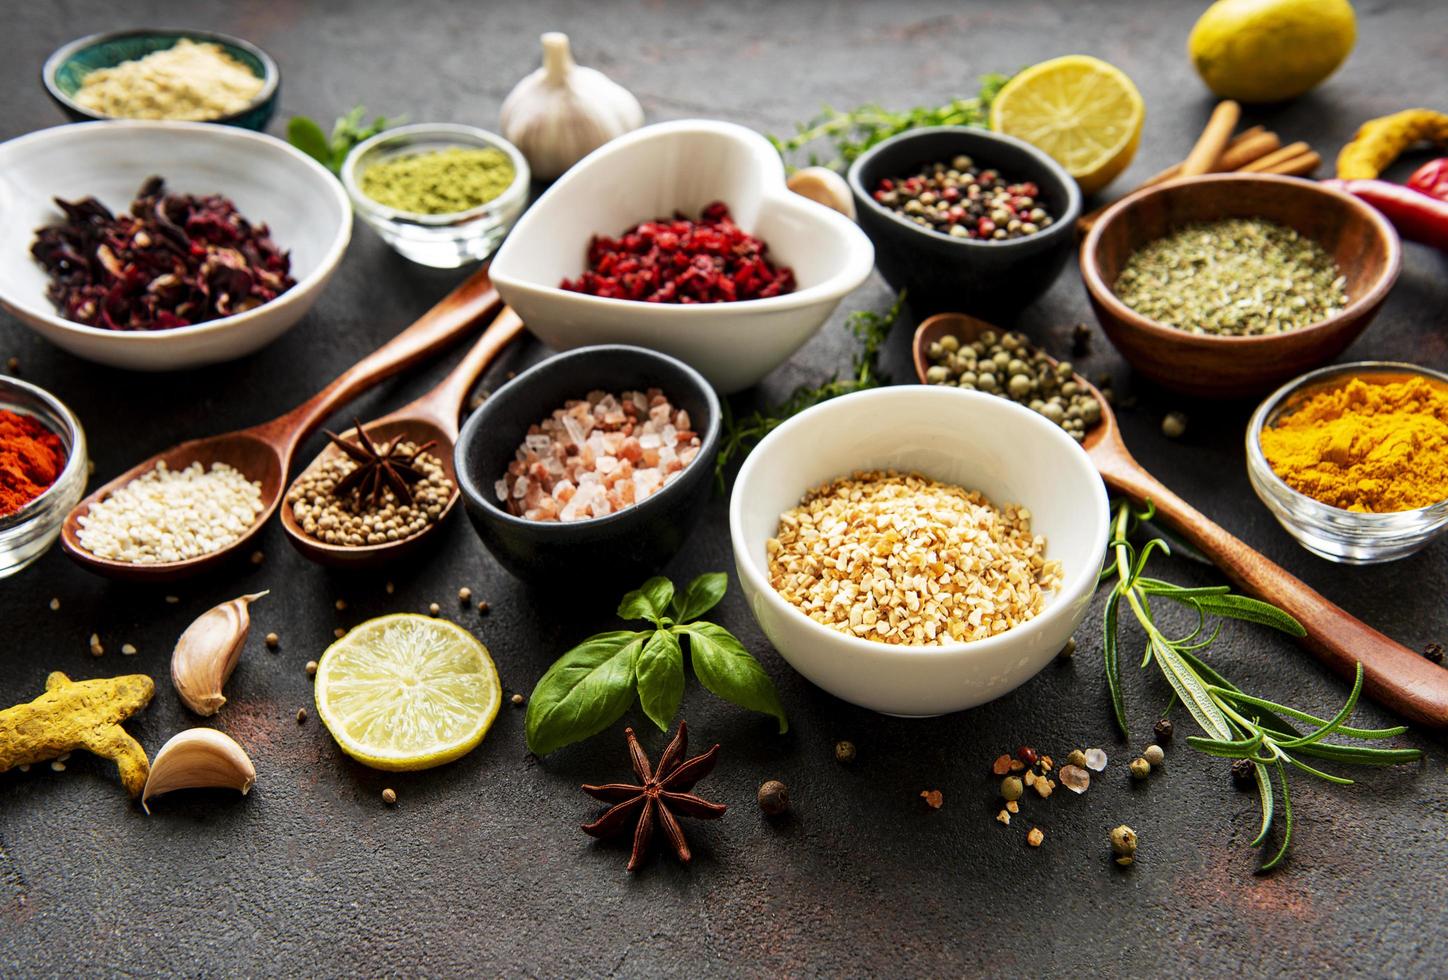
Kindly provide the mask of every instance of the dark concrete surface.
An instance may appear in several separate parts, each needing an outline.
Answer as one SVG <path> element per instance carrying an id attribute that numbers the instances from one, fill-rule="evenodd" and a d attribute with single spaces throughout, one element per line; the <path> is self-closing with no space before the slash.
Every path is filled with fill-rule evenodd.
<path id="1" fill-rule="evenodd" d="M 507 705 L 481 748 L 442 770 L 385 776 L 344 759 L 316 720 L 294 721 L 312 694 L 302 665 L 326 648 L 335 626 L 438 601 L 491 647 L 508 692 L 527 690 L 556 655 L 612 618 L 578 611 L 591 596 L 529 594 L 496 567 L 460 519 L 440 549 L 415 565 L 357 579 L 331 574 L 299 558 L 273 522 L 261 539 L 267 561 L 171 589 L 124 588 L 84 574 L 57 550 L 0 588 L 0 705 L 34 698 L 52 668 L 80 678 L 143 670 L 158 680 L 155 703 L 128 726 L 150 752 L 191 723 L 167 682 L 167 655 L 182 627 L 207 606 L 244 591 L 271 588 L 216 724 L 249 749 L 259 774 L 249 799 L 203 793 L 158 802 L 150 818 L 128 802 L 111 766 L 78 752 L 65 771 L 0 775 L 0 975 L 921 975 L 990 974 L 1442 976 L 1447 949 L 1448 804 L 1444 738 L 1415 732 L 1400 740 L 1428 752 L 1423 765 L 1364 772 L 1350 788 L 1295 777 L 1296 846 L 1280 873 L 1254 877 L 1255 798 L 1232 789 L 1224 764 L 1173 745 L 1165 773 L 1132 787 L 1122 767 L 1169 693 L 1156 677 L 1125 666 L 1135 742 L 1119 741 L 1109 719 L 1095 615 L 1078 634 L 1079 653 L 1002 700 L 967 713 L 923 722 L 883 718 L 834 700 L 799 678 L 767 647 L 734 588 L 716 613 L 767 665 L 791 716 L 790 734 L 689 684 L 683 708 L 698 743 L 723 742 L 721 764 L 699 791 L 734 807 L 721 822 L 687 827 L 698 854 L 692 868 L 658 856 L 629 879 L 624 845 L 593 845 L 576 827 L 598 811 L 576 784 L 626 774 L 622 726 L 540 762 L 525 751 L 520 710 Z M 1199 3 L 535 3 L 9 3 L 0 40 L 1 136 L 61 123 L 36 79 L 45 54 L 74 35 L 129 25 L 211 26 L 250 38 L 275 55 L 285 74 L 276 131 L 293 112 L 327 119 L 359 100 L 378 111 L 493 126 L 508 88 L 535 64 L 540 30 L 568 30 L 578 56 L 639 93 L 651 119 L 710 114 L 780 133 L 824 103 L 905 106 L 973 92 L 976 75 L 1078 50 L 1108 58 L 1135 78 L 1149 105 L 1142 150 L 1116 192 L 1184 155 L 1212 107 L 1183 52 Z M 307 321 L 270 348 L 241 362 L 158 379 L 94 366 L 49 347 L 7 316 L 0 319 L 0 354 L 75 407 L 89 432 L 99 481 L 177 440 L 254 423 L 293 405 L 421 312 L 457 278 L 409 267 L 361 225 L 337 276 Z M 1448 637 L 1446 546 L 1386 566 L 1348 569 L 1308 556 L 1279 529 L 1248 488 L 1239 440 L 1250 406 L 1191 404 L 1137 386 L 1098 332 L 1086 370 L 1112 372 L 1140 400 L 1122 419 L 1133 452 L 1194 504 L 1352 611 L 1413 647 Z M 1317 91 L 1289 105 L 1247 115 L 1333 155 L 1363 119 L 1415 104 L 1448 108 L 1448 14 L 1439 2 L 1359 2 L 1360 40 L 1346 67 Z M 1448 367 L 1448 259 L 1409 245 L 1401 280 L 1378 320 L 1345 358 L 1399 358 Z M 1061 792 L 1007 829 L 994 822 L 990 759 L 1024 742 L 1061 757 L 1074 745 L 1103 745 L 1114 763 L 1083 798 Z M 1233 624 L 1211 659 L 1246 688 L 1330 714 L 1347 690 L 1286 640 Z M 1090 318 L 1082 285 L 1069 271 L 1019 324 L 1059 353 L 1072 323 Z M 842 311 L 759 395 L 770 399 L 849 362 Z M 677 580 L 731 566 L 722 498 L 668 572 Z M 370 418 L 423 390 L 448 367 L 447 357 L 360 400 L 353 410 Z M 765 822 L 752 795 L 770 776 L 790 784 L 795 813 L 778 826 Z M 1140 861 L 1125 872 L 1109 863 L 1105 834 L 1122 821 L 1141 833 Z M 1211 570 L 1169 559 L 1161 572 L 1186 583 L 1216 583 Z M 893 336 L 885 366 L 907 381 L 908 324 Z M 493 369 L 484 386 L 546 353 L 532 342 Z M 1187 437 L 1168 442 L 1157 427 L 1171 408 L 1191 416 Z M 492 602 L 490 618 L 456 611 L 459 585 Z M 883 310 L 890 296 L 877 279 L 845 305 Z M 835 739 L 854 739 L 859 762 L 845 769 L 831 758 Z M 630 585 L 602 568 L 596 589 L 608 603 Z M 1039 851 L 1023 844 L 1033 820 L 1047 832 Z M 940 788 L 945 806 L 930 812 L 918 794 Z M 1384 711 L 1365 705 L 1362 723 L 1390 724 Z M 94 630 L 109 649 L 98 661 L 86 649 Z M 283 638 L 276 654 L 260 642 L 273 629 Z M 394 810 L 378 800 L 387 785 L 400 795 Z"/>

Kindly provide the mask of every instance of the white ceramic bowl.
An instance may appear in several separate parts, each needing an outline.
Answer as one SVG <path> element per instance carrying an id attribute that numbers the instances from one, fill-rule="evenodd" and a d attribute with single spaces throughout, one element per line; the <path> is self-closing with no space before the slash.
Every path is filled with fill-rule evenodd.
<path id="1" fill-rule="evenodd" d="M 82 358 L 118 367 L 151 371 L 180 369 L 237 358 L 261 348 L 295 325 L 315 303 L 347 247 L 352 226 L 352 210 L 340 182 L 318 163 L 274 137 L 229 126 L 176 122 L 111 121 L 67 125 L 35 132 L 0 144 L 0 304 L 48 340 Z M 247 220 L 268 225 L 273 241 L 291 254 L 291 274 L 297 284 L 271 302 L 244 313 L 186 327 L 156 331 L 115 331 L 78 324 L 59 316 L 45 294 L 49 276 L 29 253 L 37 228 L 61 218 L 52 198 L 77 199 L 93 195 L 114 211 L 126 210 L 145 179 L 154 175 L 164 177 L 169 190 L 199 194 L 220 193 L 230 198 Z"/>
<path id="2" fill-rule="evenodd" d="M 495 287 L 542 341 L 558 350 L 605 342 L 644 346 L 676 356 L 704 374 L 720 390 L 728 394 L 754 384 L 783 362 L 823 325 L 842 298 L 865 281 L 873 268 L 874 250 L 868 238 L 848 218 L 787 190 L 781 157 L 761 135 L 739 125 L 707 120 L 688 120 L 648 126 L 608 142 L 565 173 L 521 218 L 496 255 L 490 270 Z M 799 288 L 789 295 L 739 302 L 690 305 L 651 303 L 597 297 L 558 288 L 563 279 L 577 277 L 585 268 L 587 247 L 594 234 L 616 235 L 642 221 L 681 212 L 694 218 L 713 201 L 724 201 L 739 226 L 767 242 L 773 261 L 794 269 Z"/>
<path id="3" fill-rule="evenodd" d="M 730 502 L 730 529 L 737 570 L 749 607 L 772 644 L 795 669 L 827 692 L 857 705 L 898 716 L 932 716 L 973 707 L 1003 695 L 1031 678 L 1058 654 L 1087 611 L 1102 564 L 1109 523 L 1106 490 L 1087 454 L 1059 427 L 1026 408 L 992 395 L 930 386 L 899 386 L 865 391 L 825 402 L 792 418 L 769 434 L 751 453 L 736 478 Z M 1019 504 L 1031 510 L 1033 530 L 1047 538 L 1047 556 L 1063 563 L 1063 583 L 1039 615 L 997 636 L 978 641 L 931 646 L 891 645 L 855 637 L 817 623 L 784 599 L 769 584 L 765 542 L 777 533 L 780 514 L 797 505 L 807 490 L 863 469 L 911 471 L 982 492 L 994 505 Z"/>

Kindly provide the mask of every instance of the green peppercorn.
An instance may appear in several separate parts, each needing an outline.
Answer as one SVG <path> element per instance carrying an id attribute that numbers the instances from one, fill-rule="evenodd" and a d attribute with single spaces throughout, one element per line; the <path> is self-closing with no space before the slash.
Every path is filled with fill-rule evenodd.
<path id="1" fill-rule="evenodd" d="M 1085 753 L 1079 749 L 1074 749 L 1068 755 L 1066 760 L 1067 764 L 1083 769 L 1087 768 Z"/>
<path id="2" fill-rule="evenodd" d="M 1121 865 L 1130 865 L 1138 848 L 1138 838 L 1136 832 L 1128 826 L 1123 824 L 1116 827 L 1110 833 L 1109 838 L 1113 853 L 1117 855 L 1116 862 Z"/>
<path id="3" fill-rule="evenodd" d="M 836 743 L 834 751 L 836 760 L 842 763 L 850 763 L 855 760 L 857 753 L 854 743 L 847 740 L 843 740 Z"/>
<path id="4" fill-rule="evenodd" d="M 1007 776 L 1002 780 L 1000 789 L 1002 797 L 1007 801 L 1015 801 L 1020 799 L 1024 791 L 1023 782 L 1019 777 L 1013 776 Z"/>
<path id="5" fill-rule="evenodd" d="M 1143 780 L 1149 776 L 1151 771 L 1151 764 L 1144 758 L 1139 757 L 1132 760 L 1129 766 L 1131 775 L 1134 779 Z"/>

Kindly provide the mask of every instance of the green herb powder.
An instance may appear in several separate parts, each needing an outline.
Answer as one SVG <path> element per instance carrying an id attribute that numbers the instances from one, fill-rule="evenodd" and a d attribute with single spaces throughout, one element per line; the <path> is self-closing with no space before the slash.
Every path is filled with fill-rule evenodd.
<path id="1" fill-rule="evenodd" d="M 1330 317 L 1347 305 L 1346 281 L 1330 255 L 1319 244 L 1294 230 L 1264 219 L 1242 218 L 1187 225 L 1133 252 L 1113 287 L 1120 300 L 1137 312 L 1166 325 L 1192 333 L 1240 336 L 1270 335 L 1297 329 Z"/>
<path id="2" fill-rule="evenodd" d="M 515 169 L 507 154 L 496 148 L 453 148 L 395 157 L 367 167 L 361 174 L 360 187 L 364 194 L 381 204 L 400 211 L 427 214 L 448 214 L 470 210 L 498 197 L 511 185 L 515 177 Z"/>

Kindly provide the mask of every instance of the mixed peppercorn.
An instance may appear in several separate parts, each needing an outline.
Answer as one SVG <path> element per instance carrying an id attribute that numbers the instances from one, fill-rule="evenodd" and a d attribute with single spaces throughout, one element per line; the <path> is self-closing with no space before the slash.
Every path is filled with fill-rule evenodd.
<path id="1" fill-rule="evenodd" d="M 877 202 L 926 228 L 960 239 L 998 241 L 1029 236 L 1051 225 L 1054 219 L 1041 199 L 1038 186 L 1031 181 L 1009 182 L 995 169 L 979 169 L 969 156 L 960 155 L 947 162 L 928 163 L 912 176 L 881 179 L 872 196 Z"/>

